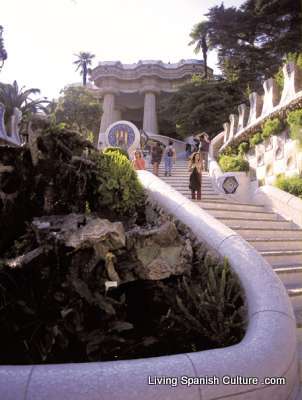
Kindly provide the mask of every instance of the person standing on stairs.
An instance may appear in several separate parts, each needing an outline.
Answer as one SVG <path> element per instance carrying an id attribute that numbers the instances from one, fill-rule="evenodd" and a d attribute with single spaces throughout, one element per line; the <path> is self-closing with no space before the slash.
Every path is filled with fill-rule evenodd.
<path id="1" fill-rule="evenodd" d="M 199 149 L 201 155 L 202 163 L 204 167 L 203 169 L 206 171 L 208 170 L 208 156 L 210 143 L 209 136 L 205 132 L 201 134 L 200 133 L 199 140 L 200 138 Z"/>
<path id="2" fill-rule="evenodd" d="M 192 199 L 196 200 L 196 193 L 197 195 L 197 200 L 201 200 L 201 190 L 202 168 L 202 162 L 200 154 L 200 152 L 195 152 L 191 157 L 190 161 L 189 162 L 189 170 L 190 174 L 189 183 L 189 187 L 191 191 L 192 195 Z"/>
<path id="3" fill-rule="evenodd" d="M 156 142 L 155 146 L 152 147 L 151 154 L 151 163 L 153 167 L 153 174 L 157 176 L 158 176 L 159 165 L 161 161 L 163 152 L 159 142 Z"/>
<path id="4" fill-rule="evenodd" d="M 177 162 L 176 161 L 176 152 L 173 146 L 173 141 L 171 140 L 169 140 L 169 142 L 168 146 L 166 146 L 164 153 L 165 172 L 165 176 L 171 176 L 172 169 L 173 163 Z"/>

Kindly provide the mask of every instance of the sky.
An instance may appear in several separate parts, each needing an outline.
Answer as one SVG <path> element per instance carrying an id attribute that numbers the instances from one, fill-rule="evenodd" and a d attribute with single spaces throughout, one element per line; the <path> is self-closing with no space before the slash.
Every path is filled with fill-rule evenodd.
<path id="1" fill-rule="evenodd" d="M 108 61 L 119 60 L 124 63 L 136 62 L 141 59 L 152 59 L 175 63 L 181 59 L 201 58 L 201 54 L 195 55 L 192 46 L 187 46 L 190 40 L 189 35 L 193 25 L 205 19 L 204 15 L 210 7 L 221 4 L 220 0 L 25 0 L 0 0 L 0 24 L 4 29 L 3 38 L 8 57 L 0 74 L 0 81 L 10 83 L 16 80 L 20 86 L 33 87 L 41 89 L 41 95 L 50 99 L 58 97 L 61 89 L 71 83 L 80 82 L 81 78 L 73 65 L 75 55 L 81 51 L 87 51 L 95 54 L 94 67 L 100 61 Z M 209 55 L 208 65 L 217 73 L 215 53 Z M 224 6 L 239 6 L 243 0 L 224 0 Z"/>

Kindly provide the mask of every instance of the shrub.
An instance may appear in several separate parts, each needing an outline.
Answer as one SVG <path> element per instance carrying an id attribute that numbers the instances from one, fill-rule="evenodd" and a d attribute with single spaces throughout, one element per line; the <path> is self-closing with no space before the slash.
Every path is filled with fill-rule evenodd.
<path id="1" fill-rule="evenodd" d="M 258 144 L 260 144 L 263 140 L 262 135 L 261 137 L 261 132 L 259 132 L 255 133 L 250 139 L 249 142 L 251 147 L 253 147 Z"/>
<path id="2" fill-rule="evenodd" d="M 262 139 L 266 139 L 270 137 L 272 135 L 277 135 L 281 133 L 282 129 L 282 125 L 281 121 L 277 118 L 273 118 L 275 119 L 268 119 L 264 124 L 262 132 Z"/>
<path id="3" fill-rule="evenodd" d="M 300 109 L 293 111 L 289 112 L 288 116 L 287 117 L 287 121 L 290 127 L 290 135 L 291 139 L 300 141 L 299 142 L 301 146 L 302 144 L 302 109 Z"/>
<path id="4" fill-rule="evenodd" d="M 298 175 L 297 175 L 290 177 L 286 177 L 282 174 L 277 177 L 275 184 L 278 188 L 287 192 L 302 199 L 302 177 Z"/>
<path id="5" fill-rule="evenodd" d="M 238 151 L 239 155 L 241 155 L 246 154 L 249 150 L 250 146 L 249 142 L 244 142 L 240 143 L 238 147 Z"/>
<path id="6" fill-rule="evenodd" d="M 136 173 L 132 167 L 131 162 L 119 151 L 108 150 L 104 153 L 100 153 L 93 156 L 96 163 L 98 172 L 96 175 L 96 189 L 91 198 L 90 201 L 91 210 L 94 211 L 100 208 L 105 208 L 118 216 L 125 216 L 134 215 L 143 204 L 145 199 L 143 189 L 138 180 Z"/>
<path id="7" fill-rule="evenodd" d="M 118 153 L 123 155 L 127 157 L 127 159 L 129 159 L 129 155 L 127 151 L 119 147 L 108 147 L 102 152 L 105 154 L 107 154 L 109 152 L 118 152 Z"/>
<path id="8" fill-rule="evenodd" d="M 219 164 L 221 168 L 224 172 L 234 172 L 243 171 L 247 172 L 249 169 L 249 165 L 248 161 L 244 160 L 240 155 L 238 156 L 232 156 L 222 155 L 219 160 Z"/>

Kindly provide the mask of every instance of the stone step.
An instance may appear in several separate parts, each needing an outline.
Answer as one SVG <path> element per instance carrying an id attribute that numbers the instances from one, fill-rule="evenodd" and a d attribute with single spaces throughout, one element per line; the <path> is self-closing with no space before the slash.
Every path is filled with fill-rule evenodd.
<path id="1" fill-rule="evenodd" d="M 208 196 L 220 197 L 221 195 L 218 193 L 212 190 L 206 190 L 208 191 L 201 190 L 201 196 L 207 197 Z M 188 195 L 191 194 L 191 190 L 189 189 L 182 189 L 176 188 L 172 186 L 175 190 L 177 190 L 184 195 Z M 222 198 L 224 198 L 223 196 Z"/>
<path id="2" fill-rule="evenodd" d="M 302 344 L 302 308 L 300 309 L 295 309 L 294 312 L 296 318 L 297 334 L 298 342 L 301 342 Z"/>
<path id="3" fill-rule="evenodd" d="M 283 283 L 284 285 L 291 286 L 295 285 L 296 283 L 300 283 L 302 287 L 302 264 L 298 265 L 296 265 L 272 267 L 277 274 Z"/>
<path id="4" fill-rule="evenodd" d="M 259 228 L 235 227 L 234 230 L 244 238 L 253 240 L 254 239 L 266 238 L 271 239 L 288 239 L 288 238 L 301 240 L 302 234 L 302 230 L 293 228 L 293 229 L 269 228 L 257 227 Z"/>
<path id="5" fill-rule="evenodd" d="M 273 266 L 281 266 L 285 264 L 285 263 L 290 264 L 302 263 L 302 250 L 297 249 L 295 250 L 284 250 L 276 251 L 278 250 L 272 251 L 261 251 L 260 254 Z"/>
<path id="6" fill-rule="evenodd" d="M 293 239 L 289 236 L 286 241 L 283 239 L 248 239 L 247 241 L 254 247 L 259 251 L 280 250 L 291 250 L 302 249 L 302 238 L 298 239 Z"/>
<path id="7" fill-rule="evenodd" d="M 237 227 L 244 228 L 256 228 L 261 227 L 261 229 L 278 229 L 276 228 L 285 229 L 289 229 L 293 226 L 292 222 L 283 220 L 265 220 L 241 218 L 233 218 L 227 219 L 229 218 L 218 217 L 217 219 L 219 220 L 226 225 L 232 228 L 232 229 L 236 229 Z"/>
<path id="8" fill-rule="evenodd" d="M 210 202 L 223 201 L 224 198 L 218 195 L 202 195 L 202 201 L 206 202 Z M 181 192 L 181 194 L 182 194 L 189 199 L 191 199 L 191 192 L 189 193 L 185 193 Z M 196 202 L 197 202 L 197 200 L 193 201 Z"/>
<path id="9" fill-rule="evenodd" d="M 277 220 L 278 218 L 277 214 L 273 213 L 274 212 L 256 211 L 249 211 L 233 210 L 231 205 L 228 209 L 218 209 L 209 207 L 205 208 L 210 214 L 217 218 L 217 217 L 226 218 L 240 218 L 266 220 L 273 220 L 271 219 Z"/>
<path id="10" fill-rule="evenodd" d="M 189 186 L 189 182 L 183 183 L 175 183 L 171 184 L 170 182 L 165 182 L 174 188 L 176 190 L 181 191 L 179 192 L 186 191 L 190 191 Z M 209 192 L 217 194 L 221 194 L 215 190 L 211 187 L 201 187 L 202 192 L 206 192 L 205 193 Z"/>
<path id="11" fill-rule="evenodd" d="M 302 342 L 298 342 L 298 361 L 299 375 L 300 383 L 302 383 Z M 296 400 L 301 400 L 302 398 L 302 387 L 300 387 L 300 391 Z"/>
<path id="12" fill-rule="evenodd" d="M 222 201 L 220 202 L 214 202 L 216 203 L 210 202 L 200 201 L 199 204 L 203 209 L 207 210 L 208 208 L 213 209 L 223 209 L 231 211 L 238 211 L 249 212 L 253 211 L 260 212 L 265 211 L 264 207 L 260 205 L 249 204 L 241 203 L 233 203 L 228 201 L 222 197 Z"/>
<path id="13" fill-rule="evenodd" d="M 302 309 L 302 285 L 300 286 L 299 286 L 295 284 L 294 286 L 286 286 L 287 292 L 291 301 L 294 310 L 298 309 Z"/>
<path id="14" fill-rule="evenodd" d="M 177 185 L 175 184 L 182 185 L 188 185 L 189 183 L 189 176 L 188 178 L 184 178 L 176 177 L 170 176 L 172 177 L 161 177 L 162 180 L 167 183 L 171 185 Z M 202 187 L 209 188 L 207 187 L 211 188 L 213 187 L 212 183 L 209 181 L 202 181 L 201 186 Z"/>

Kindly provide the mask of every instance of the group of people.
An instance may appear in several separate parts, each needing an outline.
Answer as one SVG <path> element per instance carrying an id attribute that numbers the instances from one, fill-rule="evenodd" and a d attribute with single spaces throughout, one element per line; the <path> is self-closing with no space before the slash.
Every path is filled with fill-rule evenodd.
<path id="1" fill-rule="evenodd" d="M 151 162 L 153 169 L 153 174 L 158 176 L 159 172 L 159 165 L 164 157 L 165 169 L 165 176 L 171 176 L 173 163 L 177 162 L 176 161 L 176 152 L 173 146 L 173 141 L 169 141 L 169 144 L 163 149 L 158 141 L 151 149 Z M 134 154 L 133 167 L 137 170 L 145 169 L 145 161 L 143 157 L 141 152 L 137 150 Z"/>
<path id="2" fill-rule="evenodd" d="M 201 200 L 201 194 L 202 172 L 203 170 L 208 171 L 208 155 L 210 143 L 209 137 L 206 133 L 202 133 L 195 137 L 194 140 L 195 143 L 193 153 L 192 152 L 191 147 L 187 146 L 186 149 L 187 155 L 189 159 L 189 173 L 190 171 L 189 186 L 191 193 L 192 199 Z"/>
<path id="3" fill-rule="evenodd" d="M 208 155 L 210 142 L 209 137 L 206 133 L 202 133 L 194 139 L 195 144 L 192 152 L 192 144 L 186 144 L 186 151 L 189 162 L 189 166 L 188 166 L 190 174 L 189 183 L 189 187 L 191 191 L 192 199 L 201 200 L 201 194 L 202 172 L 203 170 L 207 171 L 208 167 Z M 169 141 L 169 144 L 163 149 L 161 144 L 158 141 L 151 149 L 151 162 L 153 169 L 153 174 L 158 176 L 159 170 L 159 165 L 164 157 L 165 171 L 165 176 L 171 176 L 173 164 L 176 162 L 176 152 L 173 146 L 173 141 Z M 133 167 L 137 170 L 141 170 L 146 168 L 144 159 L 142 155 L 141 151 L 137 150 L 134 154 Z"/>

